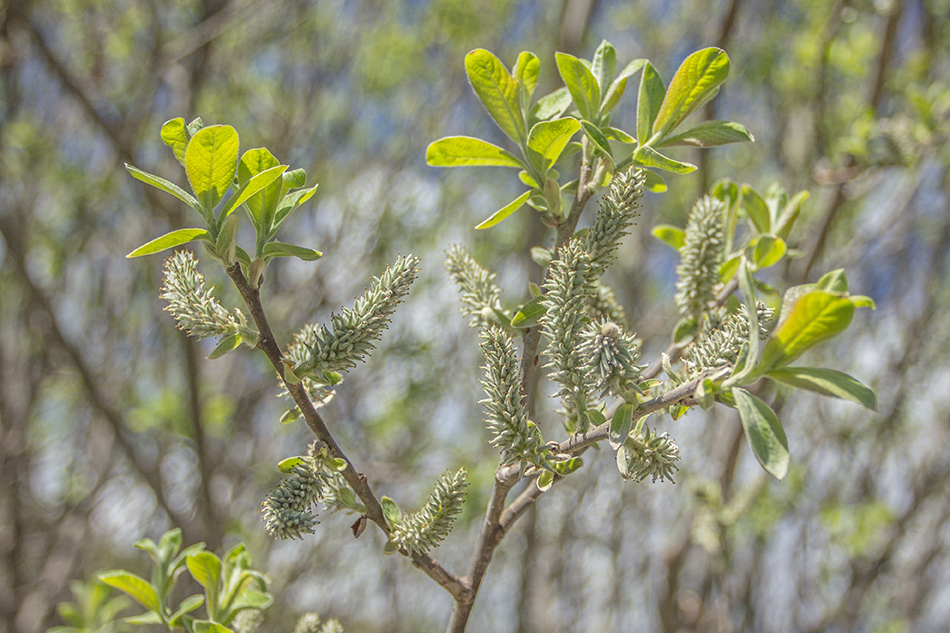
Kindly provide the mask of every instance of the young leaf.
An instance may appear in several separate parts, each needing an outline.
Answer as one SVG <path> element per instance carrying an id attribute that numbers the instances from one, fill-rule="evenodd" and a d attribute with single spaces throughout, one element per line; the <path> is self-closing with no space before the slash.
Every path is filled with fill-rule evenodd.
<path id="1" fill-rule="evenodd" d="M 286 218 L 300 206 L 310 199 L 314 194 L 319 185 L 315 185 L 309 189 L 296 191 L 286 194 L 281 201 L 275 214 L 272 233 L 276 231 Z"/>
<path id="2" fill-rule="evenodd" d="M 648 191 L 659 194 L 667 191 L 668 187 L 663 177 L 650 170 L 645 170 L 643 171 L 645 178 L 645 186 Z"/>
<path id="3" fill-rule="evenodd" d="M 722 121 L 709 121 L 698 125 L 682 133 L 666 138 L 658 147 L 663 147 L 677 145 L 685 145 L 705 148 L 718 146 L 730 143 L 754 141 L 754 137 L 745 126 L 738 123 Z"/>
<path id="4" fill-rule="evenodd" d="M 661 154 L 649 146 L 641 146 L 634 155 L 634 162 L 638 165 L 649 167 L 653 167 L 679 174 L 685 174 L 697 170 L 696 166 L 689 163 L 676 161 L 668 157 Z"/>
<path id="5" fill-rule="evenodd" d="M 546 470 L 541 472 L 541 473 L 536 481 L 538 488 L 543 492 L 549 490 L 553 483 L 554 479 L 554 472 Z"/>
<path id="6" fill-rule="evenodd" d="M 770 234 L 763 234 L 758 237 L 753 252 L 753 259 L 758 269 L 763 269 L 773 265 L 783 258 L 787 251 L 786 243 L 782 239 Z"/>
<path id="7" fill-rule="evenodd" d="M 848 281 L 844 269 L 835 269 L 822 276 L 816 283 L 816 289 L 833 293 L 844 293 L 848 292 Z"/>
<path id="8" fill-rule="evenodd" d="M 222 564 L 219 558 L 211 552 L 201 552 L 187 557 L 186 564 L 189 571 L 194 578 L 205 590 L 208 597 L 208 608 L 213 608 L 216 602 L 219 586 L 221 580 Z"/>
<path id="9" fill-rule="evenodd" d="M 207 358 L 211 360 L 217 359 L 238 348 L 241 344 L 243 338 L 239 333 L 222 339 Z"/>
<path id="10" fill-rule="evenodd" d="M 846 329 L 852 320 L 855 308 L 850 299 L 821 291 L 812 291 L 799 297 L 786 318 L 778 327 L 768 342 L 762 357 L 762 372 L 783 367 L 797 358 L 808 349 L 819 343 L 836 335 Z"/>
<path id="11" fill-rule="evenodd" d="M 632 426 L 634 406 L 629 403 L 622 403 L 613 416 L 609 429 L 608 434 L 609 443 L 614 450 L 619 450 L 626 440 L 630 433 Z"/>
<path id="12" fill-rule="evenodd" d="M 601 106 L 601 116 L 607 114 L 617 103 L 624 93 L 627 85 L 628 79 L 642 68 L 649 63 L 644 59 L 635 59 L 629 63 L 613 80 L 613 81 L 604 93 Z"/>
<path id="13" fill-rule="evenodd" d="M 322 252 L 308 248 L 276 241 L 268 242 L 264 247 L 262 254 L 265 258 L 280 257 L 296 257 L 304 261 L 313 261 L 322 257 Z"/>
<path id="14" fill-rule="evenodd" d="M 293 471 L 294 467 L 304 462 L 305 461 L 303 457 L 292 457 L 283 460 L 277 464 L 277 471 L 287 474 Z"/>
<path id="15" fill-rule="evenodd" d="M 205 596 L 198 594 L 189 597 L 182 601 L 178 609 L 169 619 L 169 625 L 174 628 L 174 627 L 181 626 L 180 620 L 182 616 L 192 611 L 200 606 L 204 603 Z"/>
<path id="16" fill-rule="evenodd" d="M 239 140 L 236 130 L 230 126 L 216 125 L 203 128 L 194 135 L 188 144 L 185 155 L 185 172 L 199 202 L 206 212 L 213 210 L 222 199 L 233 181 L 238 160 Z"/>
<path id="17" fill-rule="evenodd" d="M 528 190 L 506 206 L 496 212 L 487 219 L 475 227 L 477 230 L 490 228 L 505 219 L 519 209 L 528 199 L 532 192 Z"/>
<path id="18" fill-rule="evenodd" d="M 566 87 L 562 87 L 540 99 L 531 109 L 529 115 L 529 122 L 535 122 L 549 120 L 562 116 L 570 106 L 572 102 L 571 94 Z"/>
<path id="19" fill-rule="evenodd" d="M 201 210 L 199 203 L 195 198 L 173 183 L 162 178 L 148 173 L 138 169 L 126 162 L 125 167 L 134 178 L 159 189 L 177 198 L 200 212 Z"/>
<path id="20" fill-rule="evenodd" d="M 606 130 L 605 135 L 608 139 L 612 139 L 625 144 L 636 144 L 637 140 L 619 128 L 611 127 L 607 127 Z"/>
<path id="21" fill-rule="evenodd" d="M 160 614 L 162 607 L 154 588 L 146 581 L 137 575 L 121 570 L 112 570 L 99 575 L 100 580 L 110 586 L 126 593 L 145 608 Z"/>
<path id="22" fill-rule="evenodd" d="M 560 75 L 571 95 L 574 103 L 583 118 L 592 121 L 596 120 L 600 105 L 600 90 L 597 80 L 591 71 L 577 58 L 569 54 L 557 52 L 556 61 Z"/>
<path id="23" fill-rule="evenodd" d="M 765 376 L 797 388 L 812 391 L 826 396 L 839 398 L 857 403 L 872 411 L 877 411 L 876 396 L 872 390 L 849 375 L 832 369 L 799 367 L 787 367 L 768 372 Z"/>
<path id="24" fill-rule="evenodd" d="M 211 620 L 195 620 L 192 624 L 194 633 L 233 633 L 232 629 Z"/>
<path id="25" fill-rule="evenodd" d="M 574 134 L 579 130 L 581 125 L 575 118 L 566 117 L 550 121 L 542 121 L 532 127 L 528 136 L 528 147 L 538 153 L 542 158 L 544 163 L 542 173 L 546 173 L 549 168 L 556 162 Z"/>
<path id="26" fill-rule="evenodd" d="M 672 225 L 660 224 L 653 228 L 652 233 L 656 238 L 665 243 L 678 252 L 685 243 L 685 232 L 681 229 Z"/>
<path id="27" fill-rule="evenodd" d="M 152 254 L 187 243 L 196 239 L 204 238 L 210 239 L 207 229 L 193 228 L 188 228 L 170 232 L 151 241 L 139 247 L 126 255 L 126 258 L 133 258 Z"/>
<path id="28" fill-rule="evenodd" d="M 792 198 L 786 205 L 784 209 L 779 216 L 776 225 L 775 231 L 778 236 L 784 239 L 787 239 L 800 213 L 802 205 L 809 195 L 808 191 L 801 191 Z"/>
<path id="29" fill-rule="evenodd" d="M 652 129 L 662 103 L 666 94 L 666 89 L 658 72 L 651 63 L 646 62 L 643 71 L 639 88 L 637 108 L 637 134 L 638 140 L 641 145 L 645 144 L 652 135 Z"/>
<path id="30" fill-rule="evenodd" d="M 532 327 L 537 324 L 539 317 L 545 313 L 545 309 L 541 303 L 543 297 L 538 296 L 521 306 L 511 320 L 511 326 L 521 328 L 528 327 Z"/>
<path id="31" fill-rule="evenodd" d="M 184 157 L 189 138 L 183 118 L 179 117 L 168 121 L 163 124 L 160 134 L 162 140 L 173 152 L 177 160 L 184 166 Z"/>
<path id="32" fill-rule="evenodd" d="M 441 138 L 428 146 L 426 153 L 426 161 L 430 166 L 443 167 L 468 166 L 500 166 L 525 168 L 522 162 L 509 152 L 495 145 L 481 139 L 463 136 Z"/>
<path id="33" fill-rule="evenodd" d="M 728 76 L 730 65 L 728 55 L 720 49 L 711 47 L 696 52 L 687 57 L 676 72 L 673 78 L 653 125 L 653 133 L 668 134 L 687 116 L 706 102 L 718 89 Z"/>
<path id="34" fill-rule="evenodd" d="M 585 134 L 599 151 L 612 161 L 613 155 L 607 138 L 599 128 L 590 122 L 585 120 L 580 122 Z"/>
<path id="35" fill-rule="evenodd" d="M 465 65 L 468 78 L 473 89 L 490 115 L 506 135 L 521 146 L 525 142 L 526 135 L 525 124 L 520 104 L 520 84 L 508 71 L 500 60 L 488 50 L 476 49 L 466 55 Z"/>
<path id="36" fill-rule="evenodd" d="M 387 522 L 391 528 L 401 523 L 402 521 L 402 512 L 394 500 L 385 496 L 380 499 L 382 511 Z"/>
<path id="37" fill-rule="evenodd" d="M 770 211 L 765 201 L 759 193 L 753 188 L 747 185 L 742 185 L 741 192 L 742 205 L 745 209 L 754 225 L 759 233 L 769 233 L 771 229 Z"/>
<path id="38" fill-rule="evenodd" d="M 740 419 L 748 442 L 754 454 L 764 469 L 775 478 L 781 480 L 787 473 L 789 462 L 789 453 L 786 435 L 776 415 L 766 403 L 743 389 L 733 388 L 731 392 L 740 415 Z"/>
<path id="39" fill-rule="evenodd" d="M 528 51 L 525 51 L 520 54 L 513 73 L 518 82 L 522 86 L 525 106 L 528 102 L 536 87 L 540 68 L 540 60 L 536 55 Z"/>
<path id="40" fill-rule="evenodd" d="M 604 39 L 596 50 L 592 61 L 591 70 L 598 83 L 601 93 L 605 94 L 616 72 L 616 49 L 608 42 Z"/>

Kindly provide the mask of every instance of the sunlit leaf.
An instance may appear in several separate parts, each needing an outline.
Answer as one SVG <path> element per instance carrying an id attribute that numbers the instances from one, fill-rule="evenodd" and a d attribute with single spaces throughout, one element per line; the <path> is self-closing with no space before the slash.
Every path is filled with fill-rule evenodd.
<path id="1" fill-rule="evenodd" d="M 705 148 L 719 146 L 726 144 L 740 142 L 751 142 L 755 139 L 746 127 L 738 123 L 723 121 L 709 121 L 700 124 L 686 131 L 667 138 L 658 146 L 661 147 L 683 145 Z"/>
<path id="2" fill-rule="evenodd" d="M 179 117 L 168 121 L 163 124 L 160 135 L 162 140 L 173 152 L 177 160 L 184 166 L 185 152 L 189 138 L 185 123 L 183 118 Z"/>
<path id="3" fill-rule="evenodd" d="M 223 125 L 216 125 L 203 128 L 194 135 L 188 144 L 185 155 L 185 170 L 190 184 L 201 206 L 208 212 L 215 208 L 225 195 L 234 178 L 238 159 L 239 141 L 238 135 L 234 127 Z"/>
<path id="4" fill-rule="evenodd" d="M 152 240 L 127 254 L 125 258 L 133 258 L 153 254 L 190 242 L 196 239 L 209 237 L 208 230 L 199 228 L 188 228 L 173 231 Z"/>
<path id="5" fill-rule="evenodd" d="M 686 58 L 674 75 L 653 125 L 653 132 L 665 135 L 675 128 L 684 118 L 708 101 L 715 93 L 728 76 L 730 67 L 728 55 L 720 49 L 712 47 L 695 52 Z"/>
<path id="6" fill-rule="evenodd" d="M 506 135 L 517 143 L 522 144 L 526 138 L 525 124 L 520 105 L 519 83 L 508 71 L 500 60 L 488 50 L 476 49 L 467 54 L 465 60 L 465 67 L 471 86 L 490 115 Z"/>
<path id="7" fill-rule="evenodd" d="M 539 122 L 532 127 L 528 137 L 528 147 L 538 153 L 544 161 L 543 174 L 556 162 L 574 134 L 580 129 L 580 124 L 575 118 L 566 117 L 550 121 Z"/>
<path id="8" fill-rule="evenodd" d="M 524 168 L 523 163 L 511 153 L 489 142 L 476 138 L 463 136 L 441 138 L 428 146 L 426 153 L 427 163 L 432 166 L 443 167 L 468 166 L 500 166 Z"/>
<path id="9" fill-rule="evenodd" d="M 821 291 L 812 291 L 798 298 L 784 322 L 780 324 L 768 342 L 762 357 L 762 372 L 783 367 L 817 344 L 834 336 L 846 329 L 852 320 L 855 307 L 849 298 Z"/>
<path id="10" fill-rule="evenodd" d="M 559 73 L 571 95 L 574 103 L 583 118 L 593 122 L 597 116 L 600 105 L 600 88 L 594 74 L 579 59 L 570 54 L 558 52 L 555 57 Z"/>
<path id="11" fill-rule="evenodd" d="M 861 405 L 873 411 L 877 410 L 876 396 L 872 390 L 846 373 L 826 368 L 786 367 L 768 372 L 765 376 L 797 388 L 812 391 L 827 396 L 851 401 Z"/>
<path id="12" fill-rule="evenodd" d="M 112 570 L 99 575 L 100 580 L 110 586 L 124 592 L 145 608 L 160 614 L 162 608 L 154 588 L 144 579 L 134 574 L 121 570 Z"/>
<path id="13" fill-rule="evenodd" d="M 532 191 L 527 191 L 484 221 L 475 227 L 475 229 L 486 229 L 496 225 L 522 207 L 531 195 Z"/>
<path id="14" fill-rule="evenodd" d="M 634 162 L 639 165 L 647 167 L 653 167 L 679 174 L 685 174 L 697 170 L 696 166 L 689 163 L 679 162 L 661 154 L 649 146 L 641 146 L 634 155 Z"/>

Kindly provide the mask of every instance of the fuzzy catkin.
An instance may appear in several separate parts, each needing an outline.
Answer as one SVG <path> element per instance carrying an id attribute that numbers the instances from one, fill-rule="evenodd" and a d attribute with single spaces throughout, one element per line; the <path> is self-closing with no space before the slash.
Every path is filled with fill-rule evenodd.
<path id="1" fill-rule="evenodd" d="M 486 309 L 501 310 L 501 291 L 494 281 L 496 275 L 483 267 L 462 247 L 458 245 L 454 245 L 446 251 L 445 268 L 451 279 L 455 282 L 462 294 L 461 299 L 463 304 L 462 311 L 464 315 L 471 317 L 471 326 L 476 327 L 485 327 L 489 324 L 483 315 Z"/>
<path id="2" fill-rule="evenodd" d="M 444 540 L 451 530 L 465 500 L 465 489 L 468 485 L 466 470 L 462 468 L 453 475 L 449 471 L 443 475 L 419 512 L 407 512 L 399 523 L 393 526 L 391 538 L 398 546 L 405 549 L 410 555 L 426 553 Z"/>
<path id="3" fill-rule="evenodd" d="M 685 232 L 684 243 L 680 251 L 680 263 L 676 270 L 680 280 L 676 283 L 677 292 L 674 299 L 682 315 L 698 323 L 706 310 L 708 304 L 714 297 L 714 289 L 720 280 L 719 270 L 725 247 L 724 222 L 724 206 L 721 201 L 706 195 L 697 202 L 690 212 Z"/>

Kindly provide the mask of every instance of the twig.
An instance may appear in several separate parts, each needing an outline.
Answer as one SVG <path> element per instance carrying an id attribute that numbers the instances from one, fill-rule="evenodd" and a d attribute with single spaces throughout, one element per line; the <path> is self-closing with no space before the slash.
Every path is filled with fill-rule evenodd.
<path id="1" fill-rule="evenodd" d="M 260 340 L 257 347 L 265 353 L 297 405 L 311 430 L 318 439 L 327 445 L 329 452 L 334 458 L 344 460 L 347 466 L 342 472 L 343 477 L 364 504 L 367 518 L 372 521 L 388 536 L 391 531 L 383 514 L 379 500 L 370 487 L 364 474 L 360 473 L 339 446 L 300 383 L 292 385 L 284 379 L 283 356 L 272 331 L 260 300 L 260 289 L 250 286 L 238 263 L 225 270 L 238 288 L 260 333 Z M 466 594 L 467 588 L 461 580 L 425 553 L 411 556 L 412 563 L 449 592 L 457 601 Z"/>

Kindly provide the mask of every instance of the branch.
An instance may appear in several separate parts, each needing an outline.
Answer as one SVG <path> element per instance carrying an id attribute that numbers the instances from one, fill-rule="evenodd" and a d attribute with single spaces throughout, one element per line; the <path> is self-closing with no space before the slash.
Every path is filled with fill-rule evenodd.
<path id="1" fill-rule="evenodd" d="M 314 435 L 327 446 L 331 456 L 346 461 L 347 467 L 341 472 L 344 478 L 366 507 L 367 515 L 388 537 L 390 529 L 383 514 L 379 500 L 367 482 L 366 476 L 358 471 L 336 442 L 322 418 L 313 405 L 301 384 L 291 384 L 284 379 L 283 356 L 266 317 L 260 298 L 260 290 L 250 285 L 241 270 L 240 263 L 225 269 L 243 298 L 260 333 L 260 339 L 257 347 L 264 352 L 294 400 Z M 458 601 L 467 591 L 465 584 L 456 576 L 444 568 L 427 554 L 418 554 L 411 557 L 412 563 L 449 592 Z"/>

